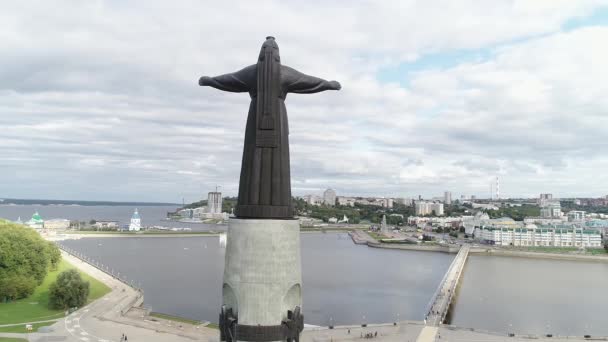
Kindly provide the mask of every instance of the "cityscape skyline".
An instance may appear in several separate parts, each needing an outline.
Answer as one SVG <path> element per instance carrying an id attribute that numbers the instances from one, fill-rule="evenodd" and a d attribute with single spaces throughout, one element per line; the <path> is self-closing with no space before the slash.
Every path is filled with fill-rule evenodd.
<path id="1" fill-rule="evenodd" d="M 228 72 L 255 62 L 260 40 L 269 35 L 277 37 L 285 63 L 309 74 L 339 79 L 344 87 L 339 93 L 288 97 L 290 129 L 292 192 L 297 195 L 329 187 L 353 195 L 399 196 L 404 193 L 428 196 L 448 191 L 486 197 L 493 177 L 500 176 L 500 197 L 535 197 L 537 193 L 551 192 L 560 197 L 593 197 L 608 193 L 605 150 L 608 75 L 604 64 L 608 57 L 608 47 L 598 43 L 608 35 L 608 6 L 600 1 L 515 2 L 506 0 L 489 3 L 361 2 L 349 4 L 327 3 L 321 10 L 294 2 L 269 1 L 266 11 L 256 11 L 255 4 L 167 4 L 150 0 L 144 8 L 133 4 L 56 2 L 31 6 L 26 2 L 6 4 L 0 16 L 5 25 L 4 53 L 0 57 L 4 82 L 0 83 L 0 144 L 4 147 L 0 170 L 1 196 L 20 198 L 50 198 L 164 201 L 195 200 L 216 184 L 224 184 L 223 193 L 236 195 L 242 154 L 245 119 L 242 108 L 250 101 L 248 96 L 199 91 L 196 80 L 200 74 Z M 222 35 L 216 34 L 222 18 L 257 24 L 222 26 Z M 289 20 L 276 23 L 271 13 L 283 13 Z M 197 14 L 212 11 L 214 20 L 200 20 Z M 476 18 L 464 25 L 453 18 Z"/>

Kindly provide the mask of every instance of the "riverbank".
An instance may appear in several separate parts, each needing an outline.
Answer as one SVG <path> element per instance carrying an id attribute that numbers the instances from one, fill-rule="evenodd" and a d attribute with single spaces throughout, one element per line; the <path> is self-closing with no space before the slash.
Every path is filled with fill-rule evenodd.
<path id="1" fill-rule="evenodd" d="M 105 238 L 128 237 L 158 238 L 167 237 L 190 237 L 213 236 L 219 236 L 221 232 L 193 232 L 183 233 L 179 232 L 173 233 L 145 233 L 147 234 L 139 233 L 128 233 L 106 232 L 89 232 L 85 233 L 77 232 L 72 233 L 58 234 L 45 237 L 49 240 L 56 241 L 72 239 L 91 238 Z"/>
<path id="2" fill-rule="evenodd" d="M 509 250 L 497 248 L 484 248 L 479 247 L 475 248 L 471 248 L 470 253 L 476 255 L 501 256 L 544 259 L 563 260 L 576 261 L 599 262 L 604 262 L 608 263 L 608 256 L 602 255 L 571 254 L 561 253 L 551 253 L 536 251 Z"/>
<path id="3" fill-rule="evenodd" d="M 79 269 L 109 286 L 112 290 L 109 294 L 72 314 L 63 320 L 63 325 L 56 326 L 55 332 L 70 335 L 78 340 L 83 336 L 93 336 L 100 340 L 116 340 L 123 333 L 129 336 L 130 340 L 149 341 L 205 341 L 217 337 L 217 330 L 198 325 L 189 324 L 182 322 L 177 323 L 173 321 L 156 317 L 152 319 L 148 316 L 148 312 L 142 307 L 144 298 L 143 293 L 92 265 L 62 251 L 62 256 Z"/>
<path id="4" fill-rule="evenodd" d="M 367 246 L 374 248 L 394 249 L 405 250 L 419 251 L 434 252 L 439 252 L 455 254 L 459 252 L 460 246 L 446 246 L 436 245 L 430 246 L 411 244 L 399 244 L 389 243 L 371 242 L 367 242 Z"/>

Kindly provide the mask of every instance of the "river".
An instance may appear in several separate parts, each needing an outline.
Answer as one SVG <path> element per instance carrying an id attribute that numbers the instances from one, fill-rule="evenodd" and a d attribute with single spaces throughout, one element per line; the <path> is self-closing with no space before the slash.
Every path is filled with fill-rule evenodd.
<path id="1" fill-rule="evenodd" d="M 608 320 L 604 312 L 608 306 L 608 263 L 597 263 L 471 255 L 465 268 L 452 314 L 451 324 L 493 331 L 539 334 L 584 335 L 608 335 Z M 308 324 L 327 325 L 391 322 L 397 319 L 421 320 L 427 304 L 454 255 L 412 251 L 386 250 L 354 245 L 346 234 L 302 234 L 303 310 Z M 142 285 L 145 291 L 146 305 L 155 311 L 202 320 L 217 321 L 223 266 L 224 250 L 220 248 L 217 237 L 164 238 L 121 237 L 117 238 L 92 238 L 64 241 L 64 244 L 108 265 Z M 107 219 L 127 224 L 134 208 L 115 206 L 0 206 L 0 218 L 28 220 L 36 210 L 45 218 L 64 218 L 76 220 Z M 164 220 L 167 211 L 173 211 L 176 207 L 146 206 L 139 208 L 143 225 L 162 225 L 174 227 L 190 227 L 194 230 L 224 230 L 226 226 L 178 223 Z"/>
<path id="2" fill-rule="evenodd" d="M 536 259 L 495 256 L 482 256 L 470 255 L 464 270 L 451 323 L 458 326 L 479 328 L 493 331 L 538 334 L 582 335 L 587 334 L 608 336 L 608 319 L 606 313 L 608 306 L 608 263 Z"/>
<path id="3" fill-rule="evenodd" d="M 454 256 L 440 253 L 376 249 L 355 245 L 346 233 L 308 233 L 302 235 L 303 311 L 306 323 L 315 325 L 393 322 L 398 319 L 422 320 L 426 306 Z M 221 284 L 223 271 L 224 249 L 220 247 L 218 237 L 170 237 L 120 237 L 116 238 L 86 238 L 78 240 L 65 240 L 63 244 L 107 265 L 141 285 L 145 293 L 145 305 L 156 311 L 199 320 L 217 321 L 221 302 Z"/>

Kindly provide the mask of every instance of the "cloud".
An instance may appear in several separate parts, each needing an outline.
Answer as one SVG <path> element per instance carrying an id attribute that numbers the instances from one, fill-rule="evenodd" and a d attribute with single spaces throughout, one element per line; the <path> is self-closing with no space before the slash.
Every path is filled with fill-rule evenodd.
<path id="1" fill-rule="evenodd" d="M 563 27 L 571 20 L 582 21 L 605 3 L 598 1 L 449 1 L 321 2 L 305 3 L 277 1 L 222 3 L 140 1 L 121 3 L 107 1 L 36 3 L 26 1 L 3 5 L 0 64 L 0 182 L 1 196 L 162 201 L 196 200 L 219 183 L 227 194 L 236 195 L 249 96 L 197 87 L 197 77 L 231 72 L 254 62 L 265 35 L 276 35 L 284 63 L 308 74 L 342 82 L 341 92 L 287 96 L 294 194 L 318 192 L 327 187 L 337 188 L 339 194 L 401 196 L 438 194 L 444 191 L 484 194 L 496 173 L 504 179 L 503 194 L 515 196 L 544 192 L 595 195 L 608 191 L 597 187 L 604 164 L 608 83 L 606 26 L 584 26 L 567 31 Z M 456 51 L 484 51 L 481 58 L 425 67 L 397 76 L 403 83 L 381 82 L 378 71 Z"/>

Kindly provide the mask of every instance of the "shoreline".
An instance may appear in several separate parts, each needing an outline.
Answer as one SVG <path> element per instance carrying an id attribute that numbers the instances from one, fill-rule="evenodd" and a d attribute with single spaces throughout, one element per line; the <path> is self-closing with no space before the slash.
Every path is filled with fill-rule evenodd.
<path id="1" fill-rule="evenodd" d="M 608 262 L 608 255 L 606 256 L 579 254 L 554 253 L 516 250 L 510 250 L 489 248 L 477 247 L 471 247 L 469 254 L 484 256 L 500 256 L 525 258 L 544 259 L 596 262 Z M 389 244 L 369 241 L 365 243 L 368 247 L 376 248 L 393 249 L 418 251 L 433 252 L 438 252 L 454 254 L 458 252 L 460 246 L 456 247 L 448 246 L 427 246 L 400 244 Z"/>

